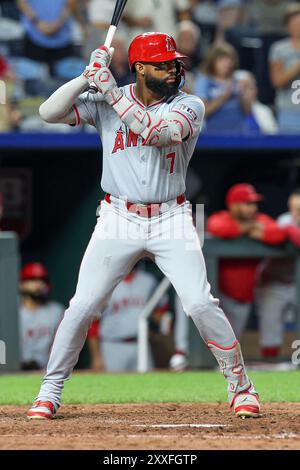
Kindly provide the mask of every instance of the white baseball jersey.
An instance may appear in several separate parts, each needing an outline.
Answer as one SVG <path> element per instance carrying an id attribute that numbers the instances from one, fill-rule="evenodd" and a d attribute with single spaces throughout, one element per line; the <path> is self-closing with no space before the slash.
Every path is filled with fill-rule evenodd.
<path id="1" fill-rule="evenodd" d="M 107 307 L 102 314 L 99 329 L 99 336 L 101 340 L 110 341 L 122 340 L 128 338 L 137 338 L 138 330 L 138 319 L 145 305 L 150 298 L 158 284 L 157 279 L 152 275 L 143 271 L 137 270 L 129 280 L 124 280 L 118 285 L 114 291 Z M 157 307 L 160 307 L 167 303 L 167 298 L 165 295 Z"/>
<path id="2" fill-rule="evenodd" d="M 165 202 L 175 198 L 185 192 L 185 183 L 187 168 L 197 142 L 201 129 L 204 113 L 204 106 L 199 97 L 180 92 L 167 100 L 163 99 L 146 107 L 135 97 L 135 83 L 121 88 L 128 99 L 133 102 L 137 102 L 142 107 L 160 116 L 176 111 L 187 120 L 190 130 L 190 135 L 181 145 L 166 147 L 144 146 L 142 137 L 135 135 L 121 120 L 115 110 L 104 101 L 102 95 L 98 93 L 94 95 L 87 92 L 80 96 L 74 106 L 77 122 L 88 123 L 96 127 L 101 138 L 103 147 L 103 168 L 101 186 L 104 191 L 116 197 L 125 198 L 130 202 L 143 204 Z"/>
<path id="3" fill-rule="evenodd" d="M 21 306 L 19 312 L 20 337 L 21 361 L 24 362 L 36 361 L 42 367 L 46 366 L 49 356 L 50 350 L 55 334 L 57 328 L 62 318 L 64 312 L 64 308 L 61 304 L 51 301 L 33 311 Z"/>

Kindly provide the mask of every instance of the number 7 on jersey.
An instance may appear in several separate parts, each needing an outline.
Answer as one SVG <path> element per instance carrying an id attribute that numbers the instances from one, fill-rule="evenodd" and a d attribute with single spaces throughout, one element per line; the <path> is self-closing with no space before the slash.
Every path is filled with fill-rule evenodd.
<path id="1" fill-rule="evenodd" d="M 166 155 L 166 159 L 170 159 L 170 173 L 168 174 L 172 174 L 174 173 L 174 169 L 176 154 L 176 152 L 171 152 L 173 153 L 170 153 Z"/>

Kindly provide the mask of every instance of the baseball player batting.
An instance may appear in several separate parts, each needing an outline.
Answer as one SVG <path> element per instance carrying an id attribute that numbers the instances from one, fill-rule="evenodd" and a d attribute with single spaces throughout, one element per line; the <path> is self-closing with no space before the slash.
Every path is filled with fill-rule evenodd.
<path id="1" fill-rule="evenodd" d="M 149 256 L 171 281 L 179 296 L 186 314 L 192 318 L 200 334 L 215 357 L 228 383 L 229 402 L 236 415 L 242 417 L 257 417 L 260 412 L 258 395 L 246 372 L 240 346 L 226 317 L 211 293 L 200 243 L 192 218 L 190 204 L 185 197 L 185 180 L 187 169 L 199 136 L 204 115 L 204 105 L 198 97 L 180 91 L 184 81 L 184 56 L 177 52 L 174 39 L 163 33 L 146 33 L 135 37 L 129 48 L 129 66 L 136 76 L 136 83 L 119 88 L 110 70 L 111 51 L 103 46 L 92 53 L 91 62 L 82 75 L 63 85 L 40 107 L 40 115 L 47 122 L 75 125 L 86 123 L 95 126 L 102 140 L 103 152 L 103 169 L 101 185 L 106 194 L 99 210 L 97 222 L 81 264 L 76 290 L 57 332 L 43 382 L 35 402 L 27 414 L 30 419 L 48 419 L 53 417 L 61 403 L 61 396 L 65 380 L 69 378 L 84 344 L 90 323 L 104 308 L 114 289 L 140 258 Z M 83 93 L 92 82 L 97 86 L 98 94 Z"/>

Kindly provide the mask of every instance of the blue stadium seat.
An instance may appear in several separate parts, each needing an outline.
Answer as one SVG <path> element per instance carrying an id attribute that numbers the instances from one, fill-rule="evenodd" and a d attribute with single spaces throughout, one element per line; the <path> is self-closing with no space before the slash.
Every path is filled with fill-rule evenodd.
<path id="1" fill-rule="evenodd" d="M 47 64 L 34 61 L 25 57 L 12 57 L 7 59 L 11 67 L 14 71 L 18 77 L 25 81 L 28 80 L 47 80 L 49 77 L 49 69 Z"/>
<path id="2" fill-rule="evenodd" d="M 19 79 L 24 83 L 24 88 L 26 95 L 33 96 L 40 96 L 47 97 L 54 91 L 51 78 L 49 72 L 49 68 L 47 64 L 39 62 L 23 57 L 10 57 L 8 61 L 12 69 L 16 74 Z"/>
<path id="3" fill-rule="evenodd" d="M 72 79 L 80 75 L 85 69 L 86 63 L 83 59 L 76 57 L 67 57 L 56 62 L 54 66 L 54 77 L 67 81 Z"/>

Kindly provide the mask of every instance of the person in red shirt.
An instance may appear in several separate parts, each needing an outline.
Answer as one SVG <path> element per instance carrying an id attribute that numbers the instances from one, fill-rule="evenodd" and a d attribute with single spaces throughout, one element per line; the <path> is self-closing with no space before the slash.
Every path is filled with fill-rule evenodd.
<path id="1" fill-rule="evenodd" d="M 214 214 L 209 217 L 207 223 L 207 232 L 224 239 L 234 239 L 243 236 L 272 245 L 282 244 L 286 237 L 286 232 L 278 225 L 274 219 L 265 214 L 258 212 L 258 202 L 263 201 L 263 196 L 257 193 L 255 189 L 252 185 L 244 183 L 236 184 L 230 188 L 226 196 L 226 203 L 228 210 L 221 211 Z M 237 338 L 240 338 L 245 328 L 254 298 L 255 292 L 257 267 L 261 259 L 221 259 L 219 269 L 220 274 L 219 279 L 220 301 L 221 305 L 229 319 Z"/>
<path id="2" fill-rule="evenodd" d="M 9 66 L 9 65 L 5 58 L 3 58 L 5 57 L 0 55 L 0 78 L 4 80 L 14 82 L 16 79 L 16 77 L 14 73 Z"/>

